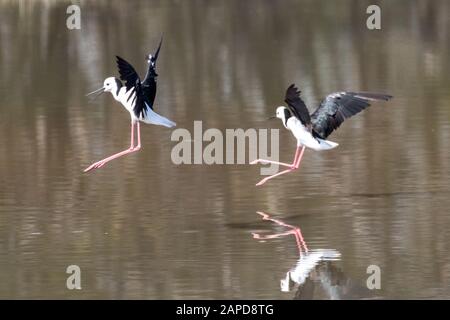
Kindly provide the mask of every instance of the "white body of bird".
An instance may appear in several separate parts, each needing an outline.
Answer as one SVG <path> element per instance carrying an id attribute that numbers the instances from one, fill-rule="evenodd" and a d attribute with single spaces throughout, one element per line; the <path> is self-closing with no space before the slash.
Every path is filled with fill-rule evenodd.
<path id="1" fill-rule="evenodd" d="M 348 92 L 344 91 L 330 94 L 324 99 L 316 110 L 311 114 L 300 96 L 300 92 L 293 84 L 288 87 L 285 97 L 286 106 L 279 106 L 276 110 L 276 114 L 273 118 L 279 118 L 287 129 L 291 131 L 297 140 L 297 147 L 293 163 L 289 164 L 276 161 L 271 161 L 264 159 L 257 159 L 251 162 L 251 164 L 262 163 L 268 163 L 282 165 L 290 168 L 267 177 L 266 177 L 256 184 L 258 187 L 273 178 L 291 172 L 299 168 L 305 149 L 308 148 L 318 151 L 334 149 L 339 144 L 325 139 L 344 122 L 344 120 L 360 112 L 370 106 L 371 101 L 389 100 L 392 96 L 378 93 L 362 92 Z"/>
<path id="2" fill-rule="evenodd" d="M 109 90 L 112 94 L 115 100 L 121 103 L 125 109 L 129 112 L 131 117 L 133 121 L 141 121 L 145 123 L 157 125 L 161 125 L 167 127 L 172 127 L 176 126 L 176 123 L 160 115 L 155 112 L 146 104 L 147 108 L 144 117 L 137 118 L 137 117 L 133 110 L 134 109 L 135 95 L 135 89 L 133 88 L 127 91 L 125 86 L 122 86 L 118 91 L 116 82 L 113 77 L 105 79 L 105 88 L 107 83 L 113 87 Z"/>
<path id="3" fill-rule="evenodd" d="M 290 130 L 293 134 L 297 140 L 297 146 L 304 146 L 312 149 L 317 151 L 328 150 L 332 149 L 338 146 L 338 143 L 314 137 L 311 133 L 298 119 L 294 117 L 290 117 L 286 123 L 286 128 Z"/>
<path id="4" fill-rule="evenodd" d="M 141 148 L 140 121 L 145 123 L 159 125 L 171 128 L 175 126 L 175 123 L 153 111 L 153 105 L 156 95 L 157 86 L 156 79 L 158 75 L 156 72 L 156 62 L 162 43 L 162 38 L 154 55 L 149 54 L 147 57 L 148 67 L 146 76 L 142 82 L 132 65 L 122 58 L 116 55 L 116 60 L 120 78 L 110 77 L 106 78 L 102 87 L 88 94 L 88 96 L 95 94 L 97 96 L 105 92 L 110 92 L 115 100 L 121 103 L 124 108 L 130 113 L 131 121 L 130 147 L 122 151 L 94 163 L 83 171 L 86 172 L 103 167 L 107 163 L 115 159 L 140 150 Z M 137 144 L 135 144 L 135 127 L 137 136 Z M 122 84 L 121 80 L 126 82 Z"/>

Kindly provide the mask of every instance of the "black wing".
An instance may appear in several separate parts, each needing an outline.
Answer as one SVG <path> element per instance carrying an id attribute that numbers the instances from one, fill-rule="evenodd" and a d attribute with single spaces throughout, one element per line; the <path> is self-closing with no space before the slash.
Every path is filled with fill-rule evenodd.
<path id="1" fill-rule="evenodd" d="M 333 93 L 329 95 L 322 101 L 320 105 L 311 116 L 311 120 L 314 133 L 322 138 L 326 138 L 328 136 L 344 122 L 344 120 L 360 112 L 370 106 L 370 101 L 388 100 L 393 97 L 385 94 L 358 92 L 340 92 L 336 93 Z"/>
<path id="2" fill-rule="evenodd" d="M 142 84 L 142 88 L 143 94 L 147 97 L 149 107 L 153 109 L 153 105 L 156 94 L 156 87 L 157 89 L 156 79 L 158 75 L 156 72 L 156 63 L 162 43 L 162 37 L 159 44 L 159 45 L 154 55 L 148 55 L 148 68 L 147 73 Z"/>
<path id="3" fill-rule="evenodd" d="M 139 77 L 137 73 L 133 67 L 127 61 L 117 55 L 117 64 L 121 80 L 125 81 L 125 84 L 127 92 L 131 89 L 133 89 L 129 96 L 129 100 L 130 98 L 134 104 L 133 110 L 136 116 L 139 118 L 145 117 L 147 106 L 151 108 L 153 101 L 148 98 L 146 93 L 142 85 Z M 155 90 L 156 92 L 156 85 Z"/>
<path id="4" fill-rule="evenodd" d="M 135 70 L 132 65 L 122 58 L 118 56 L 116 56 L 117 60 L 117 65 L 119 70 L 120 78 L 121 80 L 125 81 L 125 83 L 127 91 L 134 87 L 138 79 L 140 83 L 140 78 Z"/>
<path id="5" fill-rule="evenodd" d="M 309 112 L 305 104 L 300 96 L 300 91 L 296 88 L 294 84 L 291 84 L 288 88 L 286 92 L 285 101 L 287 103 L 288 107 L 294 116 L 299 119 L 304 126 L 310 126 L 311 120 Z"/>
<path id="6" fill-rule="evenodd" d="M 139 80 L 138 80 L 135 85 L 135 98 L 135 102 L 133 110 L 135 114 L 138 118 L 142 118 L 145 117 L 147 109 L 147 104 L 150 108 L 150 104 L 148 103 L 148 99 L 144 93 L 143 87 L 140 82 Z"/>

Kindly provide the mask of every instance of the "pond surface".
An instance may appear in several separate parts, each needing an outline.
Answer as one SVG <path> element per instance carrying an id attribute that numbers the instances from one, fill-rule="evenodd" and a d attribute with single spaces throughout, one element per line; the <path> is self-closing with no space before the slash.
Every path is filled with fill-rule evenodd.
<path id="1" fill-rule="evenodd" d="M 385 298 L 450 298 L 450 26 L 448 1 L 383 1 L 381 30 L 370 31 L 366 27 L 368 1 L 116 1 L 81 1 L 81 30 L 66 29 L 68 1 L 0 1 L 0 298 L 202 299 Z M 171 129 L 147 125 L 141 127 L 143 148 L 137 153 L 116 160 L 89 174 L 82 173 L 89 164 L 129 146 L 129 116 L 108 93 L 91 103 L 84 95 L 100 86 L 106 77 L 117 75 L 115 55 L 123 56 L 143 75 L 146 65 L 144 56 L 155 49 L 162 33 L 165 37 L 158 61 L 158 91 L 154 109 L 192 132 L 194 120 L 202 120 L 203 128 L 280 128 L 280 161 L 290 162 L 295 152 L 295 140 L 279 121 L 265 121 L 283 101 L 287 85 L 296 82 L 312 111 L 327 93 L 344 90 L 386 92 L 395 97 L 387 103 L 378 103 L 345 123 L 330 138 L 340 146 L 328 152 L 306 151 L 299 171 L 274 179 L 261 187 L 254 186 L 261 178 L 258 165 L 174 165 L 171 160 Z M 66 268 L 70 265 L 80 266 L 82 291 L 66 289 Z M 373 264 L 381 269 L 381 290 L 367 290 L 367 268 Z M 298 244 L 298 236 L 299 229 L 308 251 Z"/>

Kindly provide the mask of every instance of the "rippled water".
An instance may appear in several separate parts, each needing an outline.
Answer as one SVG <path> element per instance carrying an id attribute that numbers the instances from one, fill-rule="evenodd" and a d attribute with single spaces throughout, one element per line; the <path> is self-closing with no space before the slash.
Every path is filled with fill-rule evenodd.
<path id="1" fill-rule="evenodd" d="M 81 2 L 82 29 L 70 31 L 65 27 L 67 1 L 1 1 L 0 8 L 0 298 L 246 298 L 266 299 L 323 298 L 450 298 L 450 193 L 450 62 L 450 3 L 446 1 L 392 1 L 382 3 L 382 30 L 370 31 L 365 28 L 367 1 L 87 1 Z M 293 81 L 301 87 L 305 101 L 312 108 L 328 93 L 340 90 L 384 91 L 396 97 L 388 103 L 379 103 L 344 124 L 331 138 L 341 146 L 328 152 L 306 152 L 300 171 L 274 179 L 259 189 L 253 185 L 260 179 L 259 168 L 247 165 L 173 165 L 170 156 L 173 145 L 170 129 L 142 125 L 143 149 L 91 173 L 81 172 L 92 162 L 124 148 L 129 144 L 129 117 L 108 94 L 91 103 L 83 95 L 99 86 L 105 77 L 117 74 L 114 55 L 121 55 L 142 72 L 145 67 L 144 56 L 155 48 L 162 33 L 165 37 L 158 64 L 158 91 L 155 110 L 177 122 L 179 128 L 193 129 L 193 120 L 202 120 L 205 128 L 282 128 L 280 121 L 265 121 L 283 101 L 284 89 Z M 296 143 L 289 133 L 280 129 L 281 161 L 291 161 Z M 74 264 L 80 266 L 82 291 L 66 289 L 66 267 Z M 381 289 L 369 291 L 366 287 L 368 265 L 381 267 Z M 307 275 L 300 285 L 290 280 L 288 293 L 281 290 L 279 282 L 294 270 Z M 308 251 L 300 251 L 294 234 L 289 231 L 299 227 Z M 261 218 L 260 211 L 292 228 Z M 254 234 L 278 235 L 266 240 L 254 238 Z"/>

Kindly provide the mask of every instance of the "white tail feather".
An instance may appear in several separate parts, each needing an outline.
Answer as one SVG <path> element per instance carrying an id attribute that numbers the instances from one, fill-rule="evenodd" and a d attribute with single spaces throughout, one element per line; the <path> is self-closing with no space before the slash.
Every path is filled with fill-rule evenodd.
<path id="1" fill-rule="evenodd" d="M 318 150 L 329 150 L 334 148 L 338 146 L 340 144 L 327 140 L 325 140 L 318 138 L 320 147 L 319 146 Z"/>
<path id="2" fill-rule="evenodd" d="M 148 107 L 146 111 L 145 117 L 139 119 L 145 123 L 159 125 L 171 128 L 176 126 L 176 123 L 158 114 Z"/>

